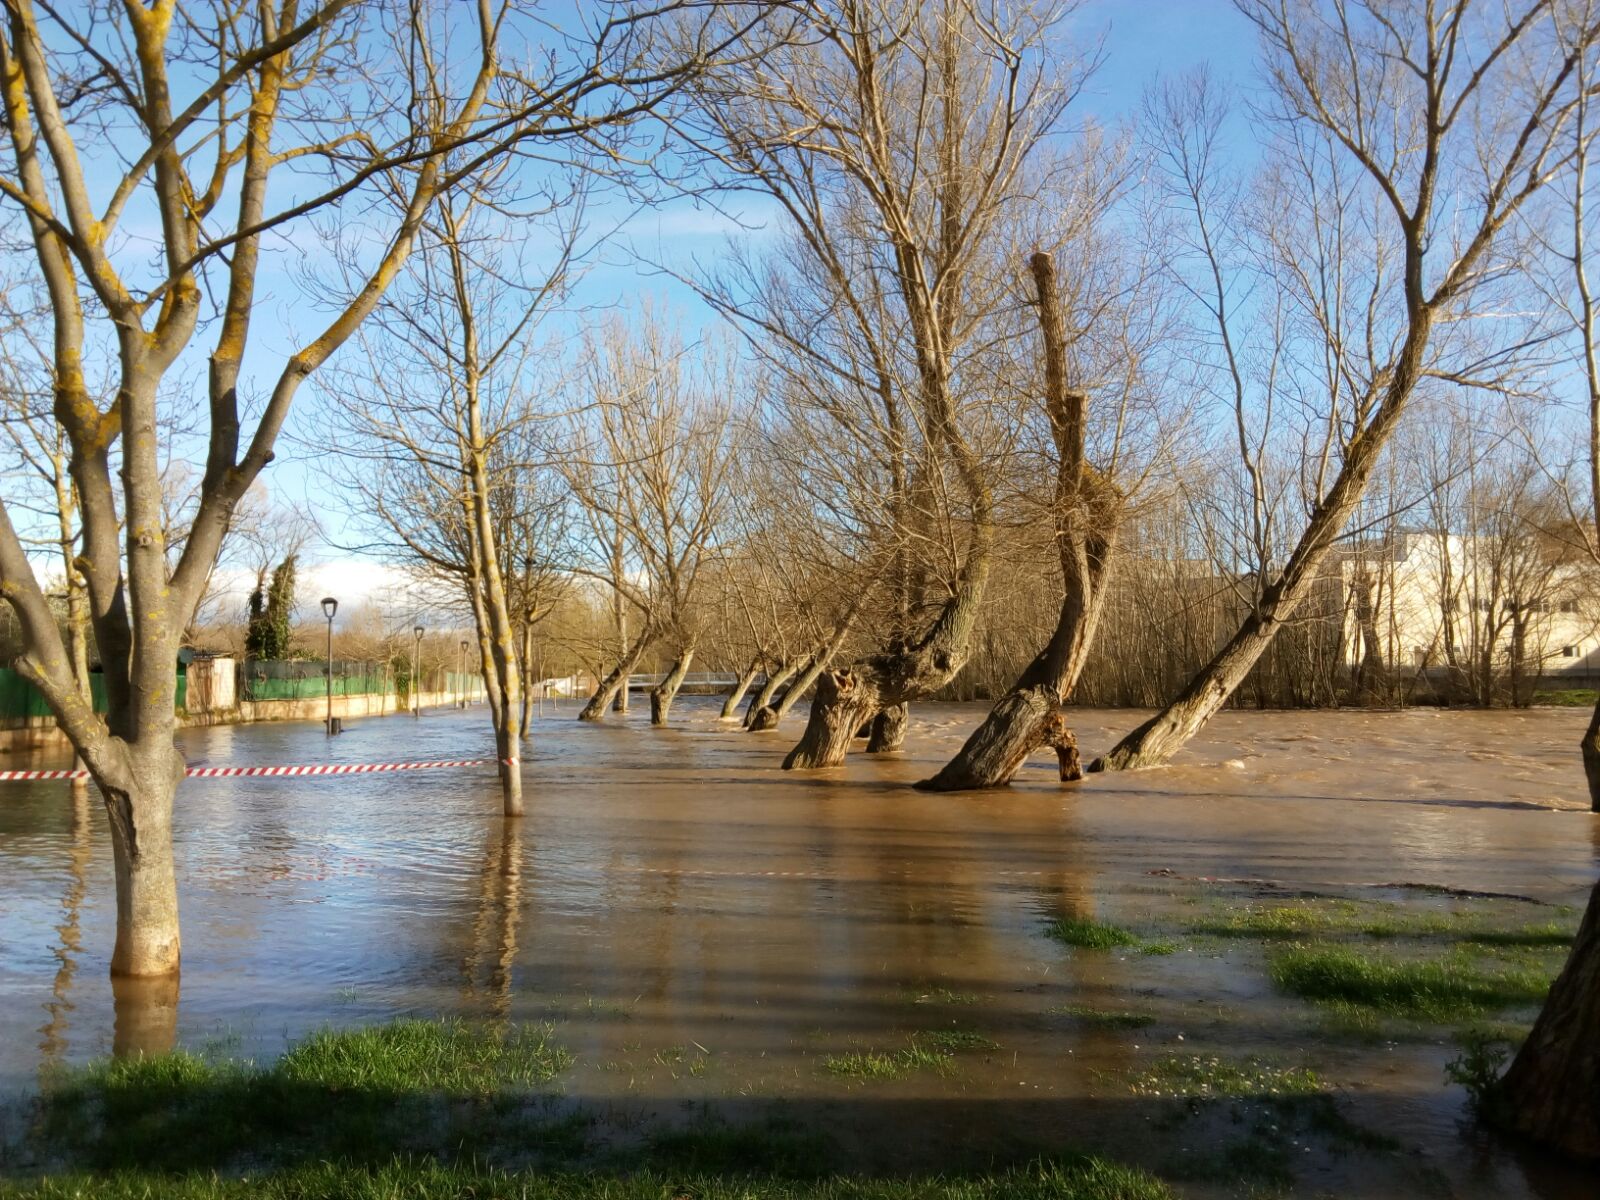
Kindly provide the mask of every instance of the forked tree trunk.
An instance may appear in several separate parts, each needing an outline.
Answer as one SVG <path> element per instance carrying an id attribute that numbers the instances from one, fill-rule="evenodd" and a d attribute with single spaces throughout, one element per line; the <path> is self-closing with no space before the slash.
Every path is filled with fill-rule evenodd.
<path id="1" fill-rule="evenodd" d="M 744 717 L 745 727 L 752 731 L 775 728 L 777 715 L 769 711 L 765 719 L 768 723 L 757 725 L 763 711 L 771 710 L 773 698 L 783 686 L 801 667 L 803 660 L 794 660 L 780 665 L 778 669 L 770 674 L 763 686 L 753 697 Z"/>
<path id="2" fill-rule="evenodd" d="M 871 720 L 866 753 L 884 753 L 899 750 L 903 744 L 909 720 L 909 705 L 903 702 L 882 708 Z"/>
<path id="3" fill-rule="evenodd" d="M 733 689 L 725 699 L 719 717 L 723 722 L 738 719 L 738 708 L 760 671 L 762 660 L 758 657 L 753 660 L 737 680 Z"/>
<path id="4" fill-rule="evenodd" d="M 961 671 L 969 651 L 970 637 L 987 576 L 987 553 L 985 549 L 971 566 L 969 577 L 948 601 L 922 642 L 903 650 L 876 655 L 838 671 L 820 673 L 805 732 L 783 761 L 783 769 L 822 769 L 842 765 L 859 726 L 886 709 L 933 694 Z M 827 659 L 837 652 L 848 630 L 848 621 L 836 634 L 827 651 Z"/>
<path id="5" fill-rule="evenodd" d="M 1540 1015 L 1501 1082 L 1489 1110 L 1500 1124 L 1578 1158 L 1600 1159 L 1600 886 L 1597 882 L 1563 970 L 1551 988 Z"/>
<path id="6" fill-rule="evenodd" d="M 667 725 L 671 708 L 695 655 L 695 647 L 691 644 L 683 649 L 667 674 L 650 693 L 651 707 L 651 724 L 655 726 Z"/>
<path id="7" fill-rule="evenodd" d="M 1592 811 L 1600 814 L 1600 703 L 1598 701 L 1582 741 L 1582 756 L 1590 794 Z"/>
<path id="8" fill-rule="evenodd" d="M 782 719 L 818 681 L 848 634 L 853 618 L 853 613 L 835 631 L 828 643 L 811 656 L 804 671 L 785 691 L 783 695 L 776 703 L 764 707 L 756 712 L 751 727 L 755 730 L 768 730 L 777 728 Z"/>
<path id="9" fill-rule="evenodd" d="M 112 975 L 147 978 L 177 974 L 181 957 L 177 895 L 171 835 L 173 801 L 184 772 L 183 760 L 169 740 L 163 745 L 157 737 L 155 746 L 137 749 L 129 746 L 127 775 L 118 784 L 98 780 L 108 815 L 112 842 L 117 903 L 116 937 L 111 962 Z"/>
<path id="10" fill-rule="evenodd" d="M 1070 782 L 1082 777 L 1077 748 L 1060 710 L 1082 671 L 1103 609 L 1110 563 L 1122 517 L 1123 498 L 1116 488 L 1086 465 L 1084 452 L 1088 396 L 1068 385 L 1064 320 L 1052 256 L 1041 251 L 1030 259 L 1037 294 L 1045 363 L 1045 402 L 1057 455 L 1054 515 L 1063 597 L 1055 630 L 1047 643 L 953 758 L 937 775 L 916 785 L 923 790 L 951 791 L 1007 785 L 1032 753 L 1047 746 L 1056 749 L 1061 780 Z"/>
<path id="11" fill-rule="evenodd" d="M 639 636 L 629 648 L 623 658 L 601 682 L 577 717 L 582 721 L 595 721 L 602 719 L 608 705 L 613 705 L 614 711 L 627 712 L 626 704 L 620 701 L 626 691 L 628 679 L 642 657 L 651 639 L 648 629 Z"/>

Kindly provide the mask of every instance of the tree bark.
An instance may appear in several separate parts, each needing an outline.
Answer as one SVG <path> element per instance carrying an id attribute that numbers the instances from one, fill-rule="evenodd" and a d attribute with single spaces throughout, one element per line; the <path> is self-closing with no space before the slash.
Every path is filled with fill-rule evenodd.
<path id="1" fill-rule="evenodd" d="M 1590 794 L 1592 811 L 1600 814 L 1600 702 L 1598 702 L 1591 716 L 1591 720 L 1582 740 L 1582 756 Z"/>
<path id="2" fill-rule="evenodd" d="M 882 708 L 876 679 L 873 674 L 856 675 L 851 669 L 823 673 L 817 681 L 817 692 L 805 732 L 801 740 L 788 754 L 782 764 L 784 770 L 832 767 L 842 765 L 858 727 Z"/>
<path id="3" fill-rule="evenodd" d="M 903 702 L 882 708 L 871 720 L 866 753 L 885 753 L 899 750 L 903 744 L 908 724 L 909 706 Z"/>
<path id="4" fill-rule="evenodd" d="M 1489 1109 L 1494 1118 L 1512 1130 L 1580 1158 L 1600 1159 L 1600 886 L 1597 882 L 1562 974 L 1555 981 L 1537 1020 L 1506 1073 Z"/>
<path id="5" fill-rule="evenodd" d="M 533 629 L 532 620 L 527 620 L 522 631 L 521 671 L 523 684 L 518 732 L 519 738 L 525 740 L 530 736 L 532 713 L 534 699 L 533 688 L 543 686 L 543 680 L 533 680 L 534 667 Z"/>
<path id="6" fill-rule="evenodd" d="M 733 689 L 725 699 L 718 720 L 727 721 L 738 719 L 737 710 L 761 669 L 761 661 L 758 657 L 753 660 L 737 680 Z"/>
<path id="7" fill-rule="evenodd" d="M 130 749 L 127 774 L 116 781 L 98 780 L 111 828 L 117 907 L 115 941 L 110 970 L 114 976 L 147 977 L 174 975 L 179 971 L 181 954 L 176 883 L 171 837 L 172 803 L 185 768 L 181 758 L 170 742 Z"/>
<path id="8" fill-rule="evenodd" d="M 662 726 L 667 724 L 673 702 L 695 656 L 695 646 L 691 644 L 683 649 L 667 674 L 651 692 L 651 725 Z"/>

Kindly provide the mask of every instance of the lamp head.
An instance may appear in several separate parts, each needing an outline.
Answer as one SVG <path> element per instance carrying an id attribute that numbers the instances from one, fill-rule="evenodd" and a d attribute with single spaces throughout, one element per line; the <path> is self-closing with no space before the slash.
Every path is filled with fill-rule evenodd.
<path id="1" fill-rule="evenodd" d="M 338 605 L 337 599 L 332 597 L 324 597 L 320 603 L 326 618 L 331 622 L 335 615 Z"/>

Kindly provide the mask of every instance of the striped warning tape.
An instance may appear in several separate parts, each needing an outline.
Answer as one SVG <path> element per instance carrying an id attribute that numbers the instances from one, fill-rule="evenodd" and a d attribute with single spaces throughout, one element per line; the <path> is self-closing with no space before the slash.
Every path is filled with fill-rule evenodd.
<path id="1" fill-rule="evenodd" d="M 215 767 L 187 767 L 185 776 L 195 778 L 334 776 L 493 765 L 496 761 L 492 759 L 439 760 L 387 763 Z M 87 770 L 22 770 L 0 771 L 0 781 L 31 781 L 85 779 L 90 776 Z M 509 766 L 518 765 L 518 759 L 502 760 Z"/>

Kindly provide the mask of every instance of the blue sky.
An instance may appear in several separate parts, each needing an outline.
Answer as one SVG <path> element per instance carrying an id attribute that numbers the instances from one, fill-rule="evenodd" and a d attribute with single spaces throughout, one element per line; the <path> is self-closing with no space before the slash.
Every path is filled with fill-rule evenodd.
<path id="1" fill-rule="evenodd" d="M 1104 64 L 1080 103 L 1083 113 L 1112 125 L 1136 111 L 1141 92 L 1163 73 L 1183 72 L 1208 62 L 1217 75 L 1249 87 L 1255 46 L 1254 33 L 1228 0 L 1088 0 L 1062 29 L 1062 36 L 1088 45 L 1104 40 Z M 685 286 L 640 264 L 630 252 L 683 269 L 696 259 L 714 259 L 735 227 L 718 212 L 680 200 L 631 216 L 623 235 L 593 259 L 571 302 L 589 321 L 596 308 L 632 308 L 647 300 L 674 313 L 686 329 L 693 330 L 715 319 Z M 313 225 L 301 221 L 267 250 L 243 385 L 245 395 L 263 396 L 271 387 L 286 355 L 320 331 L 328 316 L 306 300 L 297 275 L 327 253 Z M 306 445 L 318 405 L 330 402 L 313 379 L 301 392 L 276 461 L 263 476 L 263 484 L 275 501 L 311 511 L 323 521 L 333 541 L 353 540 L 337 497 L 329 495 L 325 478 L 309 459 Z M 334 546 L 314 548 L 310 557 L 330 559 L 326 576 L 352 592 L 385 586 L 387 573 L 363 568 Z M 203 389 L 208 335 L 204 329 L 175 377 L 186 392 Z M 134 206 L 121 227 L 135 248 L 154 244 L 154 216 Z M 90 185 L 108 194 L 120 172 L 112 162 L 103 162 L 104 174 Z M 600 201 L 594 210 L 620 215 L 621 207 Z M 761 219 L 759 210 L 745 209 L 747 219 Z M 314 571 L 307 592 L 319 587 Z"/>

